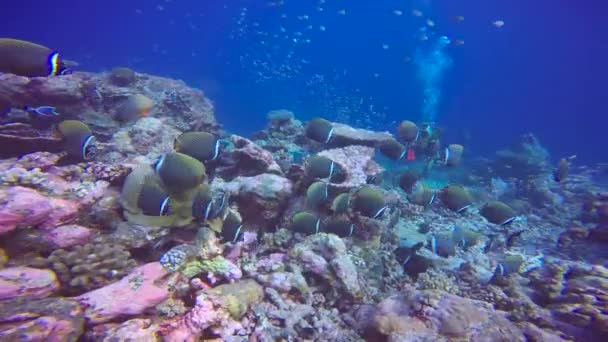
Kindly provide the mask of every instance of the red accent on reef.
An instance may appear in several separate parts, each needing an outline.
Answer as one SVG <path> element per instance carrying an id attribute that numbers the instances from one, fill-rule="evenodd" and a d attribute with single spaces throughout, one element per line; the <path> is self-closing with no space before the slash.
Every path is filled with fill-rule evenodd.
<path id="1" fill-rule="evenodd" d="M 406 159 L 408 161 L 412 161 L 416 159 L 416 155 L 414 149 L 410 148 L 409 148 L 407 152 Z"/>

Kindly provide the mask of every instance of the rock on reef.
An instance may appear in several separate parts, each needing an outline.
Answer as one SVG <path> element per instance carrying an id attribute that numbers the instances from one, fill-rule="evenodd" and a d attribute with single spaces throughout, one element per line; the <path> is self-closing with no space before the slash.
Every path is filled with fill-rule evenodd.
<path id="1" fill-rule="evenodd" d="M 139 318 L 132 319 L 119 324 L 113 323 L 101 324 L 93 327 L 91 332 L 87 333 L 87 336 L 90 340 L 101 341 L 159 341 L 159 336 L 160 326 L 152 321 L 151 319 Z"/>
<path id="2" fill-rule="evenodd" d="M 274 221 L 279 218 L 283 210 L 293 191 L 293 185 L 291 181 L 281 176 L 273 174 L 267 173 L 251 177 L 238 177 L 229 182 L 213 181 L 212 188 L 229 192 L 236 199 L 245 222 L 249 224 L 266 224 Z"/>
<path id="3" fill-rule="evenodd" d="M 337 146 L 360 145 L 372 147 L 376 147 L 382 142 L 390 139 L 394 139 L 392 135 L 388 132 L 379 132 L 358 128 L 354 128 L 348 125 L 339 123 L 333 123 L 334 131 L 330 142 L 330 146 Z"/>
<path id="4" fill-rule="evenodd" d="M 166 284 L 158 284 L 159 279 L 165 276 L 166 272 L 159 262 L 153 262 L 142 266 L 133 270 L 130 274 L 119 281 L 104 287 L 84 294 L 76 298 L 85 308 L 85 316 L 91 324 L 96 324 L 108 322 L 118 317 L 138 315 L 160 303 L 169 297 L 169 293 Z"/>
<path id="5" fill-rule="evenodd" d="M 360 146 L 347 146 L 347 147 L 325 150 L 318 153 L 319 156 L 327 157 L 339 165 L 346 175 L 345 181 L 338 183 L 330 183 L 330 186 L 342 190 L 347 190 L 367 184 L 368 176 L 374 176 L 379 174 L 385 170 L 373 160 L 374 153 L 374 149 L 370 147 Z"/>
<path id="6" fill-rule="evenodd" d="M 53 207 L 47 198 L 39 193 L 35 190 L 23 187 L 9 187 L 0 191 L 0 197 L 2 205 L 0 208 L 0 234 L 7 233 L 19 227 L 28 227 L 35 226 L 42 223 L 50 217 Z"/>
<path id="7" fill-rule="evenodd" d="M 16 300 L 0 302 L 0 340 L 5 341 L 77 341 L 84 329 L 84 320 L 81 306 L 75 301 L 62 298 L 44 298 L 46 299 Z"/>
<path id="8" fill-rule="evenodd" d="M 131 160 L 136 157 L 139 162 L 145 162 L 151 164 L 161 155 L 172 152 L 175 139 L 181 132 L 173 126 L 169 125 L 166 119 L 151 117 L 147 117 L 139 120 L 133 124 L 119 129 L 112 137 L 104 152 L 99 159 L 111 163 L 119 163 L 127 160 Z"/>
<path id="9" fill-rule="evenodd" d="M 281 168 L 277 163 L 271 153 L 250 140 L 236 135 L 231 135 L 231 141 L 234 145 L 234 149 L 222 157 L 224 163 L 228 165 L 223 167 L 218 170 L 219 174 L 226 178 L 232 178 L 237 175 L 244 176 L 252 176 L 265 173 L 282 174 Z"/>
<path id="10" fill-rule="evenodd" d="M 526 341 L 523 334 L 518 327 L 509 321 L 502 312 L 496 311 L 489 304 L 434 290 L 416 291 L 410 289 L 398 295 L 392 296 L 379 303 L 373 316 L 373 325 L 376 332 L 397 341 L 448 341 L 454 338 L 471 341 Z"/>
<path id="11" fill-rule="evenodd" d="M 56 276 L 54 272 L 49 270 L 44 270 L 26 267 L 12 267 L 0 270 L 0 300 L 21 297 L 29 299 L 27 300 L 46 297 L 59 289 L 59 284 Z"/>

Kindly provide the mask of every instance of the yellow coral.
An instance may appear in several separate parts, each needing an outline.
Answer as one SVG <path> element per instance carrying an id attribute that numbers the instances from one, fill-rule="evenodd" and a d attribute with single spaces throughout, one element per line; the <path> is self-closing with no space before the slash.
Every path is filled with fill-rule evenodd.
<path id="1" fill-rule="evenodd" d="M 6 263 L 8 260 L 8 256 L 4 250 L 0 248 L 0 268 L 3 268 Z"/>
<path id="2" fill-rule="evenodd" d="M 430 289 L 439 290 L 454 294 L 458 293 L 459 289 L 456 283 L 455 278 L 446 274 L 442 271 L 433 269 L 426 270 L 426 272 L 419 274 L 416 283 L 418 289 L 425 290 L 432 290 Z"/>
<path id="3" fill-rule="evenodd" d="M 224 284 L 210 290 L 212 294 L 217 296 L 222 299 L 224 306 L 234 319 L 238 319 L 243 316 L 251 305 L 262 300 L 264 296 L 263 288 L 256 282 L 253 280 L 249 279 L 247 280 L 243 280 L 230 284 Z"/>

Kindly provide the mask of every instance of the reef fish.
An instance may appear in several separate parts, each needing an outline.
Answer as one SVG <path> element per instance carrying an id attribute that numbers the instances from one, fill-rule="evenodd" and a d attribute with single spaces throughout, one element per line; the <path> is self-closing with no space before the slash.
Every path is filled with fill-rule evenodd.
<path id="1" fill-rule="evenodd" d="M 220 140 L 212 134 L 205 132 L 186 132 L 176 138 L 174 144 L 174 149 L 178 152 L 188 155 L 202 162 L 214 160 L 218 158 L 220 151 Z"/>
<path id="2" fill-rule="evenodd" d="M 64 148 L 70 157 L 76 158 L 82 160 L 89 160 L 91 155 L 94 139 L 92 131 L 85 123 L 77 120 L 65 120 L 59 123 L 57 128 L 60 134 L 62 135 Z"/>
<path id="3" fill-rule="evenodd" d="M 561 158 L 559 162 L 558 163 L 557 167 L 553 174 L 553 177 L 556 182 L 560 182 L 564 180 L 568 177 L 569 171 L 569 165 L 570 167 L 568 160 L 565 158 Z"/>
<path id="4" fill-rule="evenodd" d="M 352 200 L 354 209 L 361 213 L 364 216 L 369 217 L 375 219 L 380 218 L 387 208 L 384 198 L 383 194 L 378 190 L 368 186 L 364 186 L 355 193 Z"/>
<path id="5" fill-rule="evenodd" d="M 222 227 L 222 237 L 224 241 L 228 241 L 232 243 L 236 243 L 241 233 L 243 225 L 241 219 L 234 211 L 230 210 L 228 214 L 224 220 Z"/>
<path id="6" fill-rule="evenodd" d="M 44 106 L 34 107 L 26 106 L 22 109 L 30 113 L 43 117 L 52 117 L 59 116 L 59 113 L 57 113 L 56 108 L 51 106 Z"/>
<path id="7" fill-rule="evenodd" d="M 330 121 L 320 118 L 315 118 L 308 123 L 305 130 L 305 133 L 307 137 L 318 142 L 328 144 L 333 136 L 334 129 L 332 124 Z"/>
<path id="8" fill-rule="evenodd" d="M 134 94 L 125 99 L 116 114 L 116 119 L 120 121 L 127 121 L 134 120 L 138 118 L 147 116 L 150 112 L 152 107 L 154 106 L 154 102 L 146 96 L 141 94 Z"/>
<path id="9" fill-rule="evenodd" d="M 65 66 L 59 53 L 47 47 L 41 45 L 26 41 L 8 38 L 0 38 L 0 72 L 5 73 L 10 73 L 21 76 L 32 77 L 39 77 L 59 75 L 65 74 L 68 69 Z"/>
<path id="10" fill-rule="evenodd" d="M 154 166 L 155 172 L 160 178 L 165 186 L 172 191 L 169 192 L 180 193 L 195 188 L 202 183 L 205 177 L 205 167 L 200 161 L 185 154 L 175 152 L 173 153 L 169 153 L 160 157 Z"/>

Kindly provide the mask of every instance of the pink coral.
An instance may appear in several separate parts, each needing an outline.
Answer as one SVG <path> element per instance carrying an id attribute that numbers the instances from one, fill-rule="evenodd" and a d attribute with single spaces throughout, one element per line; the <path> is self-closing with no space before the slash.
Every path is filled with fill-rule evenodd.
<path id="1" fill-rule="evenodd" d="M 77 245 L 82 245 L 86 244 L 90 240 L 93 235 L 93 231 L 91 229 L 78 225 L 63 225 L 44 233 L 44 238 L 49 241 L 55 246 L 59 248 L 66 248 L 71 247 Z"/>
<path id="2" fill-rule="evenodd" d="M 206 294 L 199 294 L 196 299 L 196 304 L 194 308 L 184 316 L 178 320 L 169 324 L 166 328 L 169 332 L 163 337 L 163 341 L 174 342 L 198 341 L 198 338 L 202 331 L 214 325 L 220 324 L 222 321 L 227 320 L 228 314 L 217 308 Z"/>
<path id="3" fill-rule="evenodd" d="M 48 170 L 50 167 L 55 165 L 59 160 L 61 156 L 60 155 L 48 152 L 34 152 L 36 153 L 27 154 L 18 159 L 18 163 L 20 166 L 29 170 L 31 169 L 38 168 L 44 171 Z"/>
<path id="4" fill-rule="evenodd" d="M 152 262 L 137 268 L 128 275 L 117 282 L 104 287 L 84 294 L 75 298 L 86 307 L 85 312 L 85 317 L 93 324 L 97 324 L 107 322 L 121 316 L 129 316 L 141 314 L 148 309 L 157 305 L 169 297 L 168 286 L 164 283 L 158 284 L 157 282 L 167 274 L 159 262 Z"/>
<path id="5" fill-rule="evenodd" d="M 19 226 L 25 227 L 38 225 L 48 219 L 53 210 L 53 206 L 47 198 L 39 193 L 35 190 L 23 187 L 10 187 L 0 191 L 0 198 L 2 205 L 0 208 L 0 234 L 14 230 Z"/>
<path id="6" fill-rule="evenodd" d="M 110 340 L 121 341 L 157 341 L 159 337 L 158 334 L 160 327 L 149 319 L 136 318 L 124 322 L 120 324 L 111 323 L 98 325 L 94 327 L 90 337 L 94 340 L 102 340 L 106 341 Z"/>
<path id="7" fill-rule="evenodd" d="M 67 341 L 74 340 L 74 336 L 80 335 L 82 328 L 74 324 L 74 322 L 68 319 L 60 317 L 42 316 L 28 321 L 10 324 L 3 326 L 0 335 L 0 339 L 7 338 L 5 341 L 15 341 L 18 339 L 24 341 L 52 341 Z"/>
<path id="8" fill-rule="evenodd" d="M 51 198 L 50 202 L 52 209 L 48 217 L 39 227 L 46 230 L 52 229 L 58 226 L 71 223 L 77 219 L 79 214 L 80 205 L 76 202 L 68 200 L 56 198 Z"/>
<path id="9" fill-rule="evenodd" d="M 55 273 L 50 270 L 44 270 L 26 267 L 12 267 L 0 270 L 0 299 L 8 299 L 18 297 L 26 297 L 30 299 L 47 297 L 58 289 L 59 285 Z"/>

